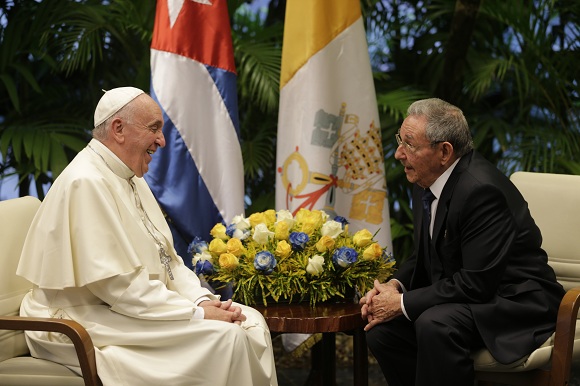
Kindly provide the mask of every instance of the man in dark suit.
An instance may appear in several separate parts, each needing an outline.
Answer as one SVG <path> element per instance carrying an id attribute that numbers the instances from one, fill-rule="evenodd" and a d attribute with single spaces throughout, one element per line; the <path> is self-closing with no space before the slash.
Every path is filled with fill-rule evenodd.
<path id="1" fill-rule="evenodd" d="M 470 351 L 485 346 L 500 363 L 511 363 L 529 354 L 547 340 L 554 330 L 558 307 L 564 292 L 547 261 L 547 255 L 541 248 L 542 237 L 521 194 L 506 176 L 474 150 L 469 127 L 461 110 L 447 102 L 434 98 L 413 102 L 396 138 L 399 146 L 394 156 L 404 165 L 407 179 L 414 184 L 412 203 L 414 218 L 415 251 L 402 264 L 391 280 L 386 283 L 375 282 L 375 287 L 361 299 L 363 317 L 369 322 L 366 328 L 369 348 L 378 361 L 389 385 L 474 385 L 474 372 Z"/>

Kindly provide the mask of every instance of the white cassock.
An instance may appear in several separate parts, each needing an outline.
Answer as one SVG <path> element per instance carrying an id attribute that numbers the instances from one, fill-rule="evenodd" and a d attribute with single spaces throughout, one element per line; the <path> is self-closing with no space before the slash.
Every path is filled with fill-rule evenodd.
<path id="1" fill-rule="evenodd" d="M 77 321 L 87 329 L 95 347 L 98 374 L 104 385 L 257 385 L 277 385 L 270 334 L 261 313 L 239 304 L 247 318 L 241 325 L 199 318 L 197 303 L 205 299 L 217 299 L 208 290 L 202 287 L 196 275 L 185 266 L 173 247 L 171 234 L 162 212 L 144 179 L 133 177 L 132 171 L 101 143 L 93 139 L 87 148 L 81 151 L 53 184 L 34 219 L 25 243 L 17 273 L 33 283 L 35 288 L 24 297 L 20 313 L 24 316 L 65 318 Z M 33 356 L 61 363 L 80 373 L 72 342 L 59 333 L 26 332 L 27 341 Z M 159 242 L 171 258 L 170 268 L 175 280 L 170 279 L 166 269 L 160 261 Z M 138 198 L 144 210 L 139 209 L 130 181 L 134 182 Z"/>

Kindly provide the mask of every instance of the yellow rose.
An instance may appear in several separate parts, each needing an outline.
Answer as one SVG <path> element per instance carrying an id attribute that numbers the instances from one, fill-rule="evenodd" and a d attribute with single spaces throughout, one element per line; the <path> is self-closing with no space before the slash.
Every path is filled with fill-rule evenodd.
<path id="1" fill-rule="evenodd" d="M 222 240 L 218 238 L 214 238 L 210 243 L 208 248 L 211 253 L 216 256 L 220 256 L 222 253 L 226 253 L 227 252 L 227 248 L 226 243 Z"/>
<path id="2" fill-rule="evenodd" d="M 266 224 L 266 216 L 262 213 L 252 213 L 248 218 L 249 222 L 252 227 L 256 227 L 256 225 L 261 224 L 261 223 Z"/>
<path id="3" fill-rule="evenodd" d="M 296 214 L 294 218 L 297 223 L 301 223 L 310 215 L 310 211 L 308 209 L 302 208 L 296 213 Z"/>
<path id="4" fill-rule="evenodd" d="M 316 210 L 310 211 L 305 209 L 301 209 L 298 213 L 296 217 L 296 221 L 300 224 L 304 224 L 308 223 L 313 224 L 314 227 L 320 227 L 323 222 L 323 212 Z"/>
<path id="5" fill-rule="evenodd" d="M 224 269 L 229 269 L 229 270 L 233 269 L 239 265 L 239 261 L 237 257 L 234 255 L 230 253 L 224 253 L 220 255 L 219 260 L 219 266 Z"/>
<path id="6" fill-rule="evenodd" d="M 335 240 L 331 237 L 327 235 L 321 237 L 316 244 L 316 249 L 321 253 L 328 251 L 333 249 L 335 244 Z"/>
<path id="7" fill-rule="evenodd" d="M 327 215 L 323 212 L 319 210 L 313 210 L 312 212 L 311 210 L 310 218 L 314 221 L 316 222 L 316 226 L 319 227 L 323 224 L 326 220 Z"/>
<path id="8" fill-rule="evenodd" d="M 363 229 L 359 231 L 353 236 L 353 241 L 357 247 L 364 247 L 368 245 L 372 242 L 373 235 L 366 229 Z"/>
<path id="9" fill-rule="evenodd" d="M 301 231 L 309 235 L 311 235 L 317 228 L 317 223 L 316 219 L 312 217 L 309 217 L 305 219 L 305 220 L 302 224 Z"/>
<path id="10" fill-rule="evenodd" d="M 227 252 L 232 254 L 237 257 L 239 257 L 245 252 L 245 248 L 244 248 L 242 243 L 239 239 L 235 238 L 231 238 L 226 244 L 227 248 Z"/>
<path id="11" fill-rule="evenodd" d="M 269 226 L 275 223 L 276 221 L 276 211 L 272 209 L 264 211 L 263 213 L 266 220 L 266 224 Z"/>
<path id="12" fill-rule="evenodd" d="M 283 240 L 278 242 L 275 252 L 275 255 L 279 257 L 284 258 L 288 257 L 292 251 L 292 247 L 291 246 L 286 240 Z"/>
<path id="13" fill-rule="evenodd" d="M 278 222 L 275 226 L 275 238 L 278 240 L 287 240 L 289 236 L 289 227 L 287 222 Z"/>
<path id="14" fill-rule="evenodd" d="M 363 251 L 363 260 L 374 260 L 382 256 L 383 252 L 383 250 L 379 244 L 378 243 L 374 243 L 369 246 Z"/>
<path id="15" fill-rule="evenodd" d="M 211 235 L 215 238 L 217 238 L 222 240 L 226 240 L 230 237 L 226 235 L 226 228 L 223 224 L 219 223 L 214 226 L 210 232 Z"/>

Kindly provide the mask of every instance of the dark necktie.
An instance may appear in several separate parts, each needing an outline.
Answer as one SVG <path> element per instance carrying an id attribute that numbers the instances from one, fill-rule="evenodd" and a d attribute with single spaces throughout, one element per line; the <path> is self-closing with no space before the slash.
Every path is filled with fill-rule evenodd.
<path id="1" fill-rule="evenodd" d="M 430 248 L 430 236 L 429 231 L 431 220 L 431 205 L 435 197 L 433 193 L 429 189 L 425 189 L 423 193 L 422 199 L 423 203 L 423 224 L 422 222 L 423 230 L 423 239 L 425 255 L 427 259 L 429 258 Z"/>

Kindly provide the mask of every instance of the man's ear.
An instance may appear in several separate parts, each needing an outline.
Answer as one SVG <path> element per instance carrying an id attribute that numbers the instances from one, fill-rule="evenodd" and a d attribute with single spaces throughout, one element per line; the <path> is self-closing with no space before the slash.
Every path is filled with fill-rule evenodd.
<path id="1" fill-rule="evenodd" d="M 123 143 L 125 138 L 125 126 L 123 120 L 120 118 L 115 118 L 111 123 L 111 137 L 118 143 Z"/>
<path id="2" fill-rule="evenodd" d="M 447 164 L 450 160 L 455 160 L 454 155 L 455 155 L 453 146 L 451 143 L 447 142 L 443 142 L 441 145 L 441 155 L 442 153 L 441 160 L 441 164 L 443 165 Z"/>

